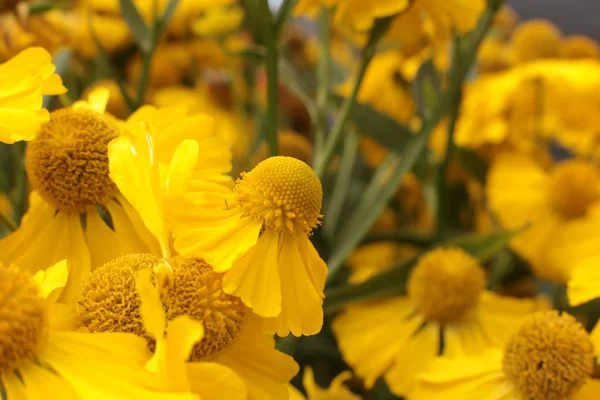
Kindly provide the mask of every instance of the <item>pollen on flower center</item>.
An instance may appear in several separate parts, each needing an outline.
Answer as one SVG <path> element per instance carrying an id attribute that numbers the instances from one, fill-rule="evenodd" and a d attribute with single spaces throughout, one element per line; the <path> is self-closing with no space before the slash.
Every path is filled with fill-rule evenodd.
<path id="1" fill-rule="evenodd" d="M 46 330 L 47 320 L 44 301 L 39 295 L 37 286 L 27 273 L 8 269 L 0 267 L 0 374 L 17 368 L 23 360 L 34 360 L 39 346 L 43 341 Z"/>
<path id="2" fill-rule="evenodd" d="M 585 162 L 576 160 L 563 162 L 555 167 L 551 174 L 550 200 L 553 207 L 559 214 L 566 218 L 575 218 L 584 216 L 590 206 L 594 203 L 600 200 L 600 175 L 596 169 L 591 165 Z"/>
<path id="3" fill-rule="evenodd" d="M 422 313 L 427 318 L 442 323 L 449 323 L 458 320 L 464 316 L 477 305 L 479 297 L 485 286 L 485 274 L 478 261 L 460 248 L 439 248 L 421 256 L 407 283 L 407 290 L 409 298 L 418 312 Z"/>
<path id="4" fill-rule="evenodd" d="M 269 158 L 261 162 L 251 172 L 243 173 L 236 183 L 235 193 L 240 204 L 247 213 L 255 218 L 263 220 L 265 229 L 280 231 L 287 228 L 291 233 L 304 233 L 308 234 L 319 225 L 321 204 L 323 195 L 321 183 L 314 171 L 306 163 L 291 157 L 278 156 Z"/>
<path id="5" fill-rule="evenodd" d="M 140 309 L 141 301 L 136 288 L 136 275 L 139 270 L 152 268 L 162 261 L 158 256 L 151 254 L 130 254 L 115 259 L 94 270 L 90 275 L 88 280 L 82 289 L 77 302 L 77 308 L 78 324 L 86 327 L 92 332 L 122 332 L 133 333 L 146 338 L 151 342 L 151 337 L 146 334 Z"/>
<path id="6" fill-rule="evenodd" d="M 533 313 L 507 343 L 503 361 L 503 369 L 508 377 L 523 397 L 532 400 L 559 400 L 571 398 L 584 383 L 586 379 L 593 372 L 594 358 L 593 346 L 586 331 L 573 317 L 565 313 L 561 314 L 555 311 Z"/>
<path id="7" fill-rule="evenodd" d="M 36 138 L 29 143 L 26 158 L 26 168 L 33 187 L 38 190 L 44 199 L 53 206 L 61 210 L 75 212 L 82 212 L 99 204 L 105 204 L 118 190 L 109 177 L 109 166 L 107 144 L 118 135 L 118 131 L 99 114 L 91 110 L 64 108 L 50 114 L 50 121 L 42 125 Z"/>
<path id="8" fill-rule="evenodd" d="M 205 331 L 204 337 L 193 349 L 190 356 L 190 361 L 210 361 L 227 348 L 239 337 L 246 323 L 248 315 L 247 310 L 239 298 L 224 293 L 221 287 L 221 275 L 214 272 L 211 266 L 202 260 L 177 256 L 170 262 L 173 269 L 173 285 L 168 292 L 165 301 L 165 305 L 167 312 L 167 318 L 171 320 L 182 315 L 186 315 L 193 319 L 203 323 Z"/>

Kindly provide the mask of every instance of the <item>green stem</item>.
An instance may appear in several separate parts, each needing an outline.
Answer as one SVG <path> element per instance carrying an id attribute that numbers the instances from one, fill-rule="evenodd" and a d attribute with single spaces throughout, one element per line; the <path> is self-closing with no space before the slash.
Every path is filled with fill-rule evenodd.
<path id="1" fill-rule="evenodd" d="M 262 32 L 264 44 L 267 50 L 265 60 L 265 67 L 267 78 L 267 117 L 265 128 L 265 137 L 268 145 L 270 156 L 275 156 L 278 152 L 279 107 L 279 80 L 278 59 L 277 36 L 274 30 L 273 17 L 267 0 L 260 0 L 262 5 L 261 10 L 266 19 L 263 23 L 263 28 Z"/>
<path id="2" fill-rule="evenodd" d="M 325 134 L 327 127 L 327 119 L 328 99 L 330 82 L 330 75 L 331 63 L 329 47 L 330 37 L 330 11 L 327 7 L 322 7 L 319 22 L 320 57 L 318 61 L 317 78 L 318 85 L 317 92 L 317 125 L 315 131 L 314 157 L 314 161 L 318 160 L 321 154 L 325 141 Z"/>
<path id="3" fill-rule="evenodd" d="M 276 16 L 274 27 L 274 33 L 278 36 L 286 22 L 297 0 L 284 0 L 280 7 Z"/>
<path id="4" fill-rule="evenodd" d="M 16 224 L 10 217 L 0 210 L 0 222 L 4 225 L 12 232 L 13 232 L 18 228 Z"/>
<path id="5" fill-rule="evenodd" d="M 154 42 L 148 52 L 142 52 L 142 67 L 141 71 L 140 80 L 138 87 L 136 102 L 136 109 L 143 105 L 146 92 L 148 86 L 151 68 L 151 64 L 155 49 L 155 44 Z"/>
<path id="6" fill-rule="evenodd" d="M 345 124 L 356 101 L 359 90 L 369 65 L 376 52 L 377 46 L 380 40 L 388 29 L 392 21 L 391 17 L 377 21 L 371 32 L 368 43 L 363 50 L 359 68 L 350 96 L 346 97 L 341 107 L 339 115 L 335 122 L 330 135 L 326 142 L 323 154 L 316 160 L 315 171 L 320 178 L 322 178 L 335 152 L 338 145 L 341 140 Z"/>
<path id="7" fill-rule="evenodd" d="M 14 209 L 14 215 L 19 223 L 25 212 L 27 192 L 26 173 L 24 164 L 25 152 L 26 147 L 24 142 L 20 142 L 13 145 L 13 162 L 14 182 L 14 197 L 13 201 Z"/>

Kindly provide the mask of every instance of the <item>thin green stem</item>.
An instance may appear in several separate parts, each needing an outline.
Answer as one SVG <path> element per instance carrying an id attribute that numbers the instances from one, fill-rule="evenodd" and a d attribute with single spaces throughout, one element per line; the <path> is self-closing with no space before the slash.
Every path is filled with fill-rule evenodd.
<path id="1" fill-rule="evenodd" d="M 262 5 L 261 10 L 266 19 L 263 23 L 262 34 L 262 38 L 267 50 L 265 60 L 265 67 L 267 78 L 267 118 L 265 126 L 265 136 L 269 150 L 270 156 L 275 156 L 278 152 L 279 106 L 279 80 L 277 35 L 274 30 L 273 17 L 267 0 L 260 0 Z"/>
<path id="2" fill-rule="evenodd" d="M 18 228 L 15 222 L 7 215 L 1 210 L 0 211 L 0 222 L 5 226 L 12 232 L 13 232 Z"/>
<path id="3" fill-rule="evenodd" d="M 324 175 L 331 160 L 341 140 L 345 124 L 356 101 L 360 88 L 369 65 L 375 54 L 379 42 L 389 27 L 392 19 L 386 18 L 377 21 L 371 32 L 368 43 L 363 50 L 359 69 L 355 79 L 351 93 L 344 101 L 340 109 L 338 117 L 335 122 L 330 135 L 325 143 L 324 151 L 316 161 L 315 166 L 315 171 L 321 179 Z"/>
<path id="4" fill-rule="evenodd" d="M 153 44 L 148 52 L 142 53 L 142 66 L 139 84 L 138 83 L 138 88 L 136 102 L 136 108 L 139 108 L 144 103 L 144 99 L 148 86 L 151 68 L 152 60 L 154 53 L 155 49 L 155 45 Z"/>
<path id="5" fill-rule="evenodd" d="M 276 16 L 274 27 L 274 33 L 278 36 L 286 22 L 297 0 L 284 0 L 280 7 Z"/>
<path id="6" fill-rule="evenodd" d="M 321 154 L 325 141 L 325 133 L 327 129 L 327 120 L 328 98 L 329 92 L 331 63 L 329 46 L 330 38 L 330 10 L 326 7 L 322 7 L 319 20 L 319 29 L 320 55 L 318 60 L 317 79 L 318 84 L 317 91 L 317 123 L 315 131 L 314 156 L 314 161 L 318 160 Z"/>

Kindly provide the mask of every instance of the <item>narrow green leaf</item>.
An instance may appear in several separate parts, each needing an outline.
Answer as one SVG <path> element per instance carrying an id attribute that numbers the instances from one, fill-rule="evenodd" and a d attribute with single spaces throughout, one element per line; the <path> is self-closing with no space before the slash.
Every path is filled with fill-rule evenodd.
<path id="1" fill-rule="evenodd" d="M 436 102 L 440 95 L 441 89 L 441 84 L 439 76 L 432 59 L 430 59 L 422 64 L 417 73 L 416 77 L 411 86 L 412 88 L 413 97 L 417 105 L 418 113 L 422 119 L 426 119 L 430 117 Z"/>
<path id="2" fill-rule="evenodd" d="M 488 167 L 486 162 L 476 154 L 469 150 L 457 146 L 455 149 L 455 156 L 456 158 L 470 175 L 477 179 L 480 183 L 485 184 L 487 177 L 487 171 Z"/>
<path id="3" fill-rule="evenodd" d="M 276 16 L 274 24 L 274 30 L 276 34 L 280 33 L 288 18 L 294 6 L 295 6 L 296 0 L 284 0 L 281 4 Z"/>
<path id="4" fill-rule="evenodd" d="M 169 22 L 177 8 L 179 4 L 180 0 L 170 0 L 162 15 L 159 19 L 156 24 L 156 28 L 155 37 L 159 37 L 162 32 Z"/>
<path id="5" fill-rule="evenodd" d="M 247 60 L 256 64 L 261 64 L 264 62 L 266 54 L 266 50 L 263 46 L 255 45 L 254 46 L 240 50 L 241 51 L 231 52 L 230 55 L 235 57 L 236 56 L 241 57 Z"/>
<path id="6" fill-rule="evenodd" d="M 283 58 L 279 59 L 279 71 L 280 83 L 292 92 L 305 106 L 313 122 L 316 121 L 317 115 L 317 107 L 305 88 L 292 65 L 288 61 Z"/>
<path id="7" fill-rule="evenodd" d="M 38 15 L 43 14 L 52 10 L 57 9 L 65 8 L 67 4 L 57 3 L 34 3 L 29 5 L 28 11 L 29 15 Z"/>
<path id="8" fill-rule="evenodd" d="M 330 313 L 338 310 L 344 306 L 355 302 L 369 300 L 396 295 L 404 295 L 408 278 L 411 270 L 418 260 L 418 255 L 401 262 L 395 266 L 374 276 L 366 281 L 356 285 L 346 285 L 326 292 L 324 307 L 325 312 Z M 461 236 L 445 241 L 439 242 L 431 248 L 450 246 L 460 247 L 478 259 L 483 263 L 488 261 L 496 254 L 504 248 L 508 243 L 519 231 L 503 231 L 486 234 L 470 234 Z"/>
<path id="9" fill-rule="evenodd" d="M 152 41 L 151 32 L 132 0 L 119 0 L 121 14 L 132 33 L 138 45 L 143 52 L 147 52 L 151 50 Z"/>
<path id="10" fill-rule="evenodd" d="M 377 111 L 369 105 L 357 102 L 353 106 L 350 114 L 348 120 L 353 122 L 358 127 L 362 134 L 370 137 L 389 150 L 400 155 L 409 140 L 415 136 L 408 127 L 400 124 L 390 117 Z M 329 100 L 335 107 L 339 108 L 344 102 L 344 97 L 334 94 L 330 94 Z"/>

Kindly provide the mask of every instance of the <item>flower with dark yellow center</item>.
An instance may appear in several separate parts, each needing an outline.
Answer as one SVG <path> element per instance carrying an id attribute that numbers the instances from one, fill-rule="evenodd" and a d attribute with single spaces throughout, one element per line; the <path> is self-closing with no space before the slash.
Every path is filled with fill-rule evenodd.
<path id="1" fill-rule="evenodd" d="M 47 318 L 44 300 L 39 296 L 38 289 L 28 273 L 0 267 L 0 373 L 16 369 L 21 366 L 24 362 L 34 360 L 45 335 L 47 327 Z"/>
<path id="2" fill-rule="evenodd" d="M 413 391 L 418 375 L 425 371 L 441 351 L 443 355 L 477 354 L 488 346 L 503 346 L 525 317 L 535 311 L 539 306 L 532 300 L 520 300 L 500 296 L 485 290 L 485 273 L 478 260 L 460 248 L 436 248 L 421 256 L 409 277 L 406 296 L 389 298 L 350 306 L 333 321 L 332 328 L 344 359 L 365 382 L 367 387 L 371 387 L 380 377 L 384 378 L 394 394 L 402 397 Z"/>
<path id="3" fill-rule="evenodd" d="M 516 64 L 547 58 L 558 58 L 561 38 L 561 32 L 550 21 L 542 20 L 530 20 L 517 26 L 512 34 L 511 45 L 513 53 L 513 62 Z"/>
<path id="4" fill-rule="evenodd" d="M 569 59 L 596 59 L 600 58 L 600 46 L 595 40 L 589 37 L 581 35 L 573 35 L 563 39 L 559 48 L 561 57 Z"/>
<path id="5" fill-rule="evenodd" d="M 600 172 L 594 164 L 580 159 L 573 159 L 560 162 L 548 169 L 542 167 L 531 157 L 515 153 L 505 153 L 498 156 L 492 164 L 486 189 L 490 209 L 504 228 L 523 230 L 510 242 L 513 249 L 529 262 L 539 276 L 555 281 L 566 283 L 569 279 L 572 269 L 586 259 L 599 256 L 600 236 L 600 216 L 597 211 L 600 201 Z"/>
<path id="6" fill-rule="evenodd" d="M 428 319 L 434 320 L 440 323 L 447 323 L 459 320 L 476 307 L 480 296 L 485 287 L 485 274 L 477 259 L 460 249 L 454 248 L 443 248 L 427 253 L 421 257 L 411 274 L 407 284 L 407 295 L 414 305 L 416 310 L 421 313 Z"/>
<path id="7" fill-rule="evenodd" d="M 49 204 L 62 211 L 80 213 L 106 203 L 118 193 L 116 186 L 109 177 L 108 164 L 108 143 L 119 135 L 117 128 L 109 123 L 102 115 L 92 110 L 67 108 L 54 111 L 50 117 L 50 121 L 42 125 L 37 137 L 29 144 L 26 160 L 26 168 L 32 185 Z"/>
<path id="8" fill-rule="evenodd" d="M 60 393 L 61 397 L 77 400 L 96 398 L 116 398 L 127 399 L 150 398 L 159 400 L 184 399 L 181 394 L 169 393 L 170 389 L 164 382 L 157 382 L 154 376 L 144 369 L 144 365 L 149 358 L 146 341 L 133 335 L 123 334 L 107 334 L 97 335 L 84 332 L 73 332 L 67 321 L 69 316 L 65 308 L 54 304 L 67 281 L 68 272 L 66 260 L 39 272 L 33 277 L 27 272 L 0 267 L 0 390 L 7 399 L 44 398 L 46 393 Z M 119 385 L 105 384 L 117 380 Z"/>
<path id="9" fill-rule="evenodd" d="M 567 313 L 560 314 L 555 311 L 549 311 L 532 315 L 513 336 L 506 345 L 503 362 L 503 370 L 523 398 L 534 400 L 555 400 L 568 399 L 582 387 L 593 371 L 594 365 L 594 353 L 593 346 L 588 334 L 578 321 Z"/>
<path id="10" fill-rule="evenodd" d="M 297 336 L 318 333 L 322 325 L 323 313 L 321 307 L 327 267 L 307 237 L 320 223 L 321 214 L 322 188 L 319 179 L 309 166 L 298 159 L 280 156 L 268 158 L 249 172 L 242 174 L 229 198 L 216 198 L 209 204 L 195 209 L 188 219 L 188 223 L 177 229 L 174 247 L 179 253 L 186 256 L 205 259 L 218 272 L 223 272 L 223 292 L 237 296 L 258 315 L 266 317 L 264 329 L 282 336 L 292 333 Z M 215 208 L 213 204 L 223 204 L 222 208 Z"/>
<path id="11" fill-rule="evenodd" d="M 594 361 L 600 341 L 600 325 L 590 334 L 570 315 L 553 311 L 545 311 L 530 315 L 508 341 L 504 348 L 493 348 L 468 357 L 440 358 L 431 364 L 430 369 L 421 375 L 416 389 L 410 397 L 419 400 L 442 398 L 454 400 L 467 398 L 478 399 L 496 398 L 526 400 L 584 400 L 596 398 L 600 392 L 600 382 L 590 378 L 594 368 Z"/>

